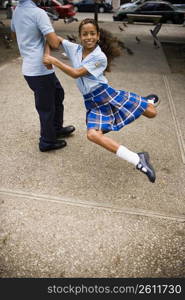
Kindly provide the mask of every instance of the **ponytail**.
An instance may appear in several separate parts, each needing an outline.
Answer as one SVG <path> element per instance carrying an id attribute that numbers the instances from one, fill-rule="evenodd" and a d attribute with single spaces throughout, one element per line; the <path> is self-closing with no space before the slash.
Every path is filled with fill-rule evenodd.
<path id="1" fill-rule="evenodd" d="M 110 72 L 111 70 L 110 65 L 111 67 L 112 60 L 116 57 L 118 57 L 122 55 L 123 51 L 122 47 L 120 46 L 120 42 L 117 37 L 113 36 L 111 32 L 104 29 L 100 28 L 100 39 L 99 43 L 98 43 L 101 49 L 105 54 L 107 57 L 107 63 L 108 61 L 107 67 L 105 71 Z"/>

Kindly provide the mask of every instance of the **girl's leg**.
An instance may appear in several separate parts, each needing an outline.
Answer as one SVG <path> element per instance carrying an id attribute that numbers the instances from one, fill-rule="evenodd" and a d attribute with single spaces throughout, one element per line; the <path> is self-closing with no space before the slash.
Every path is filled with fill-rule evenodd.
<path id="1" fill-rule="evenodd" d="M 146 110 L 144 111 L 143 116 L 150 118 L 154 118 L 157 114 L 157 112 L 153 104 L 149 103 Z"/>
<path id="2" fill-rule="evenodd" d="M 91 141 L 103 147 L 109 151 L 115 153 L 116 153 L 120 145 L 121 144 L 119 144 L 110 138 L 104 135 L 102 131 L 93 129 L 91 129 L 87 131 L 87 138 Z"/>
<path id="3" fill-rule="evenodd" d="M 87 131 L 87 138 L 91 141 L 103 147 L 109 151 L 114 153 L 121 158 L 137 166 L 140 160 L 138 154 L 131 151 L 125 147 L 117 143 L 117 142 L 110 138 L 106 136 L 100 131 L 93 129 L 91 129 Z"/>
<path id="4" fill-rule="evenodd" d="M 91 141 L 103 147 L 109 151 L 114 153 L 119 157 L 133 164 L 135 167 L 146 175 L 147 175 L 150 181 L 153 182 L 155 181 L 155 172 L 153 168 L 149 163 L 149 158 L 148 153 L 136 153 L 131 151 L 122 145 L 118 144 L 117 142 L 110 138 L 104 135 L 102 131 L 93 129 L 89 129 L 87 132 L 87 138 Z"/>

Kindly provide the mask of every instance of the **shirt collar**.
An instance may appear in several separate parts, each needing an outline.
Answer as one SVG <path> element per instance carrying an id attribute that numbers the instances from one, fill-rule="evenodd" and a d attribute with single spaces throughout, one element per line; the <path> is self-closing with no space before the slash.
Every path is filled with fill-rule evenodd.
<path id="1" fill-rule="evenodd" d="M 101 49 L 99 45 L 98 44 L 94 50 L 93 50 L 92 54 L 96 54 L 97 55 L 101 53 Z"/>
<path id="2" fill-rule="evenodd" d="M 87 57 L 88 58 L 92 56 L 93 55 L 100 55 L 102 51 L 101 50 L 100 46 L 98 44 L 95 49 L 84 58 L 85 61 Z M 80 45 L 79 44 L 78 51 L 82 52 L 81 53 L 82 56 L 83 47 Z"/>

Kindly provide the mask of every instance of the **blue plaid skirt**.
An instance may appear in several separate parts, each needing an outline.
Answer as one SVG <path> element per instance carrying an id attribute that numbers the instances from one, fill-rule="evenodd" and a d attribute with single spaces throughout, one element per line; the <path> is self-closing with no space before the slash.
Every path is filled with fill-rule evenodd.
<path id="1" fill-rule="evenodd" d="M 84 95 L 85 105 L 87 112 L 86 117 L 87 129 L 92 129 L 101 130 L 105 132 L 110 131 L 117 131 L 126 125 L 132 122 L 140 116 L 146 109 L 148 105 L 147 99 L 136 94 L 132 93 L 122 90 L 115 90 L 110 86 L 106 84 L 102 84 L 101 86 L 91 93 Z"/>

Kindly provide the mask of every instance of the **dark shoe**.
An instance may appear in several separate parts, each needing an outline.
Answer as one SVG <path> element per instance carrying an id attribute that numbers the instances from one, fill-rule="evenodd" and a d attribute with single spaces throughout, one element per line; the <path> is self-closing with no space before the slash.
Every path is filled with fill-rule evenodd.
<path id="1" fill-rule="evenodd" d="M 75 127 L 72 125 L 68 126 L 67 126 L 60 129 L 56 134 L 57 138 L 67 137 L 75 131 Z"/>
<path id="2" fill-rule="evenodd" d="M 140 152 L 142 153 L 137 153 L 140 159 L 139 163 L 137 164 L 136 168 L 146 175 L 147 175 L 147 176 L 150 181 L 154 183 L 156 178 L 155 172 L 153 167 L 152 166 L 149 162 L 149 154 L 146 152 Z"/>
<path id="3" fill-rule="evenodd" d="M 67 145 L 66 141 L 62 140 L 57 140 L 56 143 L 46 143 L 42 142 L 42 146 L 41 144 L 39 144 L 39 148 L 41 152 L 44 152 L 54 150 L 60 149 L 66 146 Z"/>
<path id="4" fill-rule="evenodd" d="M 150 103 L 154 105 L 156 107 L 159 105 L 160 101 L 158 96 L 154 94 L 149 94 L 151 95 L 146 96 L 146 98 L 148 101 L 148 103 Z"/>

